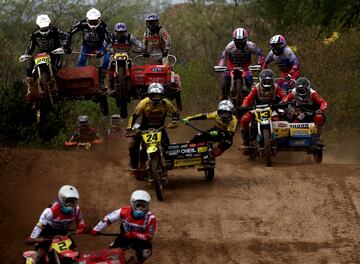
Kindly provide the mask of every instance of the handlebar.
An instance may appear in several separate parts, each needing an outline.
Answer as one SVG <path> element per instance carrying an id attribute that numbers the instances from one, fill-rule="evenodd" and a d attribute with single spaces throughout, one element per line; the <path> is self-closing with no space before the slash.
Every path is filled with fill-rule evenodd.
<path id="1" fill-rule="evenodd" d="M 24 54 L 19 57 L 19 62 L 21 63 L 26 61 L 30 59 L 35 57 L 35 55 Z M 50 52 L 49 53 L 56 55 L 61 55 L 65 54 L 65 52 L 63 48 L 58 48 Z M 39 52 L 42 53 L 44 52 Z M 49 52 L 45 52 L 47 53 Z"/>
<path id="2" fill-rule="evenodd" d="M 177 62 L 177 57 L 174 55 L 167 55 L 167 56 L 163 58 L 163 62 L 164 66 L 165 64 L 170 65 L 168 66 L 173 67 Z M 158 54 L 154 53 L 156 54 L 149 54 L 150 57 L 156 57 L 154 56 L 158 57 L 163 55 L 162 54 Z M 136 59 L 141 57 L 142 58 L 147 58 L 142 55 L 138 55 L 134 57 L 134 60 L 136 63 Z M 166 60 L 167 62 L 170 57 L 171 58 L 175 61 L 173 63 L 169 64 L 168 62 L 166 63 Z"/>
<path id="3" fill-rule="evenodd" d="M 219 72 L 232 71 L 242 71 L 247 70 L 241 67 L 237 67 L 229 68 L 225 66 L 214 66 L 213 68 L 215 72 Z M 251 65 L 247 68 L 251 71 L 260 71 L 262 67 L 261 65 Z"/>

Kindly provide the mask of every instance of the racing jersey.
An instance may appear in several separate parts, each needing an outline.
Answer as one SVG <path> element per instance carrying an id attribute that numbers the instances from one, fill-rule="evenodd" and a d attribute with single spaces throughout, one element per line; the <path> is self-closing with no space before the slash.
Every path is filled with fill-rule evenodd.
<path id="1" fill-rule="evenodd" d="M 255 104 L 268 103 L 273 103 L 280 102 L 285 96 L 285 95 L 282 89 L 276 84 L 275 85 L 275 89 L 271 89 L 267 91 L 267 90 L 263 89 L 260 83 L 258 83 L 252 88 L 250 92 L 245 98 L 243 102 L 242 107 L 246 107 L 251 106 Z"/>
<path id="2" fill-rule="evenodd" d="M 49 30 L 51 31 L 46 35 L 41 34 L 39 29 L 36 29 L 30 36 L 28 45 L 25 54 L 31 55 L 34 51 L 37 45 L 41 52 L 45 52 L 49 53 L 54 50 L 63 46 L 64 43 L 68 37 L 67 33 L 64 32 L 56 27 L 50 26 Z"/>
<path id="3" fill-rule="evenodd" d="M 235 133 L 236 128 L 237 124 L 237 119 L 233 114 L 231 121 L 227 123 L 222 122 L 222 121 L 218 114 L 217 115 L 217 111 L 213 111 L 215 112 L 207 113 L 203 113 L 194 115 L 186 118 L 187 119 L 190 121 L 191 120 L 206 120 L 204 119 L 214 120 L 214 127 L 220 131 L 223 132 L 230 132 Z"/>
<path id="4" fill-rule="evenodd" d="M 95 129 L 96 128 L 89 127 L 89 128 L 83 130 L 82 132 L 80 128 L 78 128 L 76 129 L 71 138 L 70 141 L 79 142 L 85 143 L 94 141 L 95 139 L 99 139 L 100 137 L 97 133 Z"/>
<path id="5" fill-rule="evenodd" d="M 131 50 L 132 46 L 134 46 L 138 49 L 140 50 L 144 50 L 144 46 L 142 42 L 137 39 L 136 37 L 131 34 L 129 34 L 123 38 L 118 38 L 113 35 L 112 38 L 112 44 L 108 46 L 108 50 L 112 52 L 112 53 L 123 52 L 129 53 Z"/>
<path id="6" fill-rule="evenodd" d="M 107 47 L 111 42 L 111 33 L 108 31 L 107 26 L 102 20 L 97 28 L 90 28 L 85 18 L 72 26 L 69 32 L 69 43 L 71 43 L 72 36 L 76 33 L 80 31 L 82 31 L 83 35 L 83 45 L 96 49 L 104 46 Z"/>
<path id="7" fill-rule="evenodd" d="M 262 53 L 262 49 L 259 47 L 254 43 L 248 40 L 243 50 L 236 47 L 234 41 L 231 41 L 226 47 L 224 51 L 223 51 L 220 59 L 218 63 L 218 66 L 225 66 L 228 62 L 228 67 L 231 68 L 235 66 L 236 67 L 246 67 L 250 66 L 251 62 L 251 55 L 253 54 L 258 56 L 258 64 L 263 64 L 264 58 Z"/>
<path id="8" fill-rule="evenodd" d="M 166 99 L 162 99 L 157 105 L 154 105 L 150 98 L 148 97 L 139 102 L 135 109 L 134 113 L 130 117 L 128 121 L 127 128 L 128 130 L 132 128 L 138 116 L 142 115 L 141 127 L 145 129 L 150 128 L 158 128 L 164 125 L 167 114 L 168 112 L 174 116 L 178 114 L 177 110 L 170 101 Z"/>
<path id="9" fill-rule="evenodd" d="M 113 224 L 120 221 L 120 229 L 122 234 L 127 233 L 131 233 L 131 237 L 142 240 L 151 240 L 154 236 L 156 228 L 156 220 L 155 216 L 152 212 L 148 211 L 144 217 L 140 219 L 137 219 L 132 216 L 132 209 L 130 205 L 128 205 L 114 211 L 110 213 L 92 229 L 96 231 L 100 232 L 109 225 Z"/>
<path id="10" fill-rule="evenodd" d="M 297 106 L 301 107 L 302 106 L 314 111 L 318 109 L 322 111 L 326 109 L 327 107 L 327 103 L 315 90 L 311 89 L 310 90 L 310 95 L 304 98 L 298 95 L 295 88 L 294 90 L 293 88 L 292 92 L 287 95 L 283 100 L 284 102 L 288 102 L 295 101 Z"/>
<path id="11" fill-rule="evenodd" d="M 78 230 L 84 227 L 84 221 L 82 213 L 78 205 L 73 214 L 63 214 L 61 210 L 61 204 L 58 202 L 54 202 L 51 206 L 45 209 L 41 215 L 39 220 L 37 224 L 34 228 L 31 234 L 30 238 L 36 239 L 40 236 L 42 231 L 48 227 L 57 230 L 61 231 L 68 230 L 69 226 L 74 222 L 75 222 Z"/>
<path id="12" fill-rule="evenodd" d="M 166 50 L 170 51 L 171 45 L 171 39 L 169 34 L 164 27 L 159 27 L 157 31 L 153 34 L 148 28 L 145 32 L 143 41 L 145 49 L 149 54 L 162 54 L 163 51 Z"/>
<path id="13" fill-rule="evenodd" d="M 297 57 L 290 47 L 286 46 L 282 55 L 275 55 L 272 50 L 267 54 L 265 62 L 262 69 L 266 69 L 267 65 L 273 61 L 275 61 L 275 62 L 281 71 L 284 72 L 290 71 L 290 74 L 294 73 L 294 72 L 300 68 L 300 63 Z"/>

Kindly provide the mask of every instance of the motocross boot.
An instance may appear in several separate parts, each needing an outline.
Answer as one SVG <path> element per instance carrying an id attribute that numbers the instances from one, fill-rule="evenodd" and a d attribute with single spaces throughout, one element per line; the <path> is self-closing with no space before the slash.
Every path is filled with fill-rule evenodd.
<path id="1" fill-rule="evenodd" d="M 35 83 L 33 78 L 31 77 L 26 77 L 27 91 L 26 95 L 25 96 L 26 101 L 30 101 L 30 99 L 32 96 L 33 95 L 37 92 L 37 85 Z"/>
<path id="2" fill-rule="evenodd" d="M 250 138 L 249 134 L 249 130 L 247 129 L 242 128 L 240 129 L 241 139 L 241 148 L 240 148 L 244 156 L 245 155 L 250 155 L 250 151 L 251 152 L 249 148 L 250 144 L 250 142 L 249 138 Z"/>
<path id="3" fill-rule="evenodd" d="M 317 131 L 317 135 L 316 142 L 317 146 L 322 147 L 324 147 L 324 143 L 322 139 L 322 127 L 319 125 L 316 126 Z"/>
<path id="4" fill-rule="evenodd" d="M 215 147 L 210 153 L 210 158 L 213 159 L 214 159 L 219 156 L 224 152 L 221 148 L 217 147 Z"/>

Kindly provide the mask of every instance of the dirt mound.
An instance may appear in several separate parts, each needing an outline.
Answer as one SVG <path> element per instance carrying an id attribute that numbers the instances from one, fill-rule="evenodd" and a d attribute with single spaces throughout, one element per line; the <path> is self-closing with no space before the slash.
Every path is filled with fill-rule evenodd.
<path id="1" fill-rule="evenodd" d="M 203 173 L 194 170 L 174 171 L 170 172 L 169 187 L 166 192 L 166 202 L 153 201 L 152 208 L 158 219 L 158 229 L 154 243 L 154 253 L 149 263 L 360 263 L 360 193 L 359 164 L 337 164 L 335 160 L 325 156 L 324 165 L 315 165 L 310 157 L 299 153 L 295 159 L 287 155 L 281 155 L 275 159 L 273 168 L 265 168 L 263 159 L 251 164 L 237 152 L 238 141 L 235 146 L 218 160 L 214 183 L 206 183 Z M 94 224 L 108 212 L 128 202 L 129 196 L 132 191 L 139 188 L 149 190 L 155 200 L 154 192 L 147 183 L 135 181 L 126 171 L 127 163 L 127 148 L 123 145 L 110 151 L 88 152 L 72 152 L 26 149 L 0 149 L 0 183 L 2 187 L 0 194 L 0 230 L 2 237 L 0 244 L 0 263 L 19 263 L 22 251 L 27 248 L 24 244 L 25 237 L 29 235 L 43 209 L 55 198 L 59 187 L 64 184 L 73 184 L 80 190 L 81 203 L 87 223 Z M 76 240 L 80 250 L 88 250 L 106 246 L 111 242 L 111 238 L 96 238 L 88 236 L 78 236 Z M 119 226 L 115 226 L 108 231 L 116 231 Z"/>

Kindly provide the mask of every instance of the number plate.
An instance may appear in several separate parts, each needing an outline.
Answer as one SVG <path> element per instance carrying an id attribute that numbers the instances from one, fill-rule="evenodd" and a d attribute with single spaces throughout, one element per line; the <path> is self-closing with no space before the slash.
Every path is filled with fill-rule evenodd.
<path id="1" fill-rule="evenodd" d="M 126 53 L 115 53 L 114 58 L 114 59 L 119 60 L 128 60 L 129 58 L 128 54 Z"/>
<path id="2" fill-rule="evenodd" d="M 195 157 L 197 158 L 180 159 L 175 159 L 174 162 L 174 167 L 175 167 L 192 166 L 202 164 L 202 158 L 200 157 Z"/>
<path id="3" fill-rule="evenodd" d="M 161 132 L 144 132 L 142 135 L 143 139 L 146 144 L 155 143 L 157 143 L 161 141 Z"/>
<path id="4" fill-rule="evenodd" d="M 55 242 L 52 243 L 52 247 L 56 252 L 60 253 L 64 251 L 69 250 L 70 246 L 72 243 L 70 239 L 68 238 L 66 239 L 61 241 Z"/>
<path id="5" fill-rule="evenodd" d="M 305 129 L 301 128 L 290 128 L 290 136 L 297 137 L 310 137 L 311 135 L 311 133 L 309 128 Z"/>
<path id="6" fill-rule="evenodd" d="M 262 122 L 267 121 L 268 123 L 271 119 L 272 115 L 272 111 L 270 107 L 266 107 L 268 108 L 260 109 L 256 109 L 255 113 L 256 115 L 256 119 L 258 122 Z"/>
<path id="7" fill-rule="evenodd" d="M 50 57 L 47 53 L 46 55 L 40 56 L 35 57 L 35 64 L 37 65 L 47 63 L 45 64 L 50 64 Z"/>

